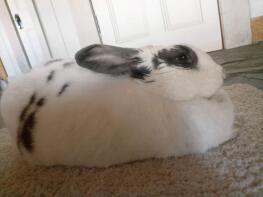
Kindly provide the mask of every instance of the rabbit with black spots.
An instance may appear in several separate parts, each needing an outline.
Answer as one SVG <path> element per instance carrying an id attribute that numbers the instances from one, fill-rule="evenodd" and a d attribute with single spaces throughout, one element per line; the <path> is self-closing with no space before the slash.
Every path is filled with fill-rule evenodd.
<path id="1" fill-rule="evenodd" d="M 155 46 L 149 46 L 137 49 L 116 47 L 105 45 L 92 45 L 78 51 L 75 57 L 76 61 L 70 61 L 59 59 L 53 60 L 19 77 L 9 84 L 2 97 L 1 102 L 2 115 L 16 145 L 24 158 L 35 165 L 60 165 L 96 167 L 106 167 L 127 162 L 149 158 L 163 158 L 195 153 L 202 153 L 213 147 L 217 146 L 233 137 L 232 127 L 234 118 L 233 104 L 225 91 L 221 88 L 224 76 L 221 66 L 215 63 L 209 55 L 198 49 L 184 45 L 174 45 L 169 47 Z"/>

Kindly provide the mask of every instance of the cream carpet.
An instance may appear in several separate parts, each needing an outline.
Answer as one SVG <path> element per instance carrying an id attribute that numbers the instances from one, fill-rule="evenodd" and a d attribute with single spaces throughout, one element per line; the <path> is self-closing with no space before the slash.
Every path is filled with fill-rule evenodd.
<path id="1" fill-rule="evenodd" d="M 46 168 L 40 167 L 31 167 L 21 161 L 14 148 L 10 145 L 10 141 L 7 130 L 0 131 L 0 196 L 64 196 L 167 196 L 259 196 L 263 196 L 263 92 L 251 86 L 247 85 L 236 84 L 225 88 L 231 96 L 235 105 L 236 111 L 236 122 L 235 126 L 238 131 L 238 136 L 234 139 L 204 154 L 196 155 L 190 155 L 178 158 L 173 158 L 162 160 L 149 160 L 131 163 L 106 169 L 90 169 L 78 167 L 71 168 L 61 167 Z"/>

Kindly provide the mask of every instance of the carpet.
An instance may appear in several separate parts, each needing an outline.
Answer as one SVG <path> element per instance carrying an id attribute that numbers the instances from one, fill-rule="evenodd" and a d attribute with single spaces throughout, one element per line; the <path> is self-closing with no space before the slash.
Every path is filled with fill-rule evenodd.
<path id="1" fill-rule="evenodd" d="M 70 196 L 203 196 L 263 196 L 263 92 L 249 85 L 241 84 L 234 85 L 225 87 L 234 102 L 236 115 L 235 128 L 238 132 L 237 137 L 223 144 L 219 147 L 213 149 L 204 154 L 190 155 L 175 158 L 161 159 L 151 159 L 103 169 L 76 167 L 32 167 L 23 162 L 14 148 L 11 145 L 7 129 L 0 130 L 0 196 L 61 196 L 65 197 Z"/>

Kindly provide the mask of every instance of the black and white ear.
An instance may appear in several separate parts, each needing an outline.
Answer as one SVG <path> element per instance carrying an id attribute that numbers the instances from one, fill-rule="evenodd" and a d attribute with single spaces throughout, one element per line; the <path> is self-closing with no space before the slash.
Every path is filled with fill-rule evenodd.
<path id="1" fill-rule="evenodd" d="M 80 50 L 75 54 L 75 58 L 78 65 L 89 69 L 96 72 L 114 75 L 120 75 L 131 74 L 138 64 L 142 62 L 141 58 L 138 57 L 139 51 L 135 49 L 129 48 L 124 48 L 113 46 L 95 44 L 84 48 Z"/>

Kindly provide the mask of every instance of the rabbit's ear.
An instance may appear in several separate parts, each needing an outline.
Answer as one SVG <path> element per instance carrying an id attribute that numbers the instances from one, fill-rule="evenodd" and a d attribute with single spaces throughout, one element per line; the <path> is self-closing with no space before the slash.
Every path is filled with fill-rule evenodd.
<path id="1" fill-rule="evenodd" d="M 83 67 L 87 68 L 96 72 L 115 75 L 129 74 L 142 60 L 137 56 L 139 52 L 140 51 L 135 49 L 129 48 L 124 48 L 106 45 L 102 45 L 96 44 L 87 47 L 80 50 L 76 53 L 75 57 L 77 64 Z"/>

